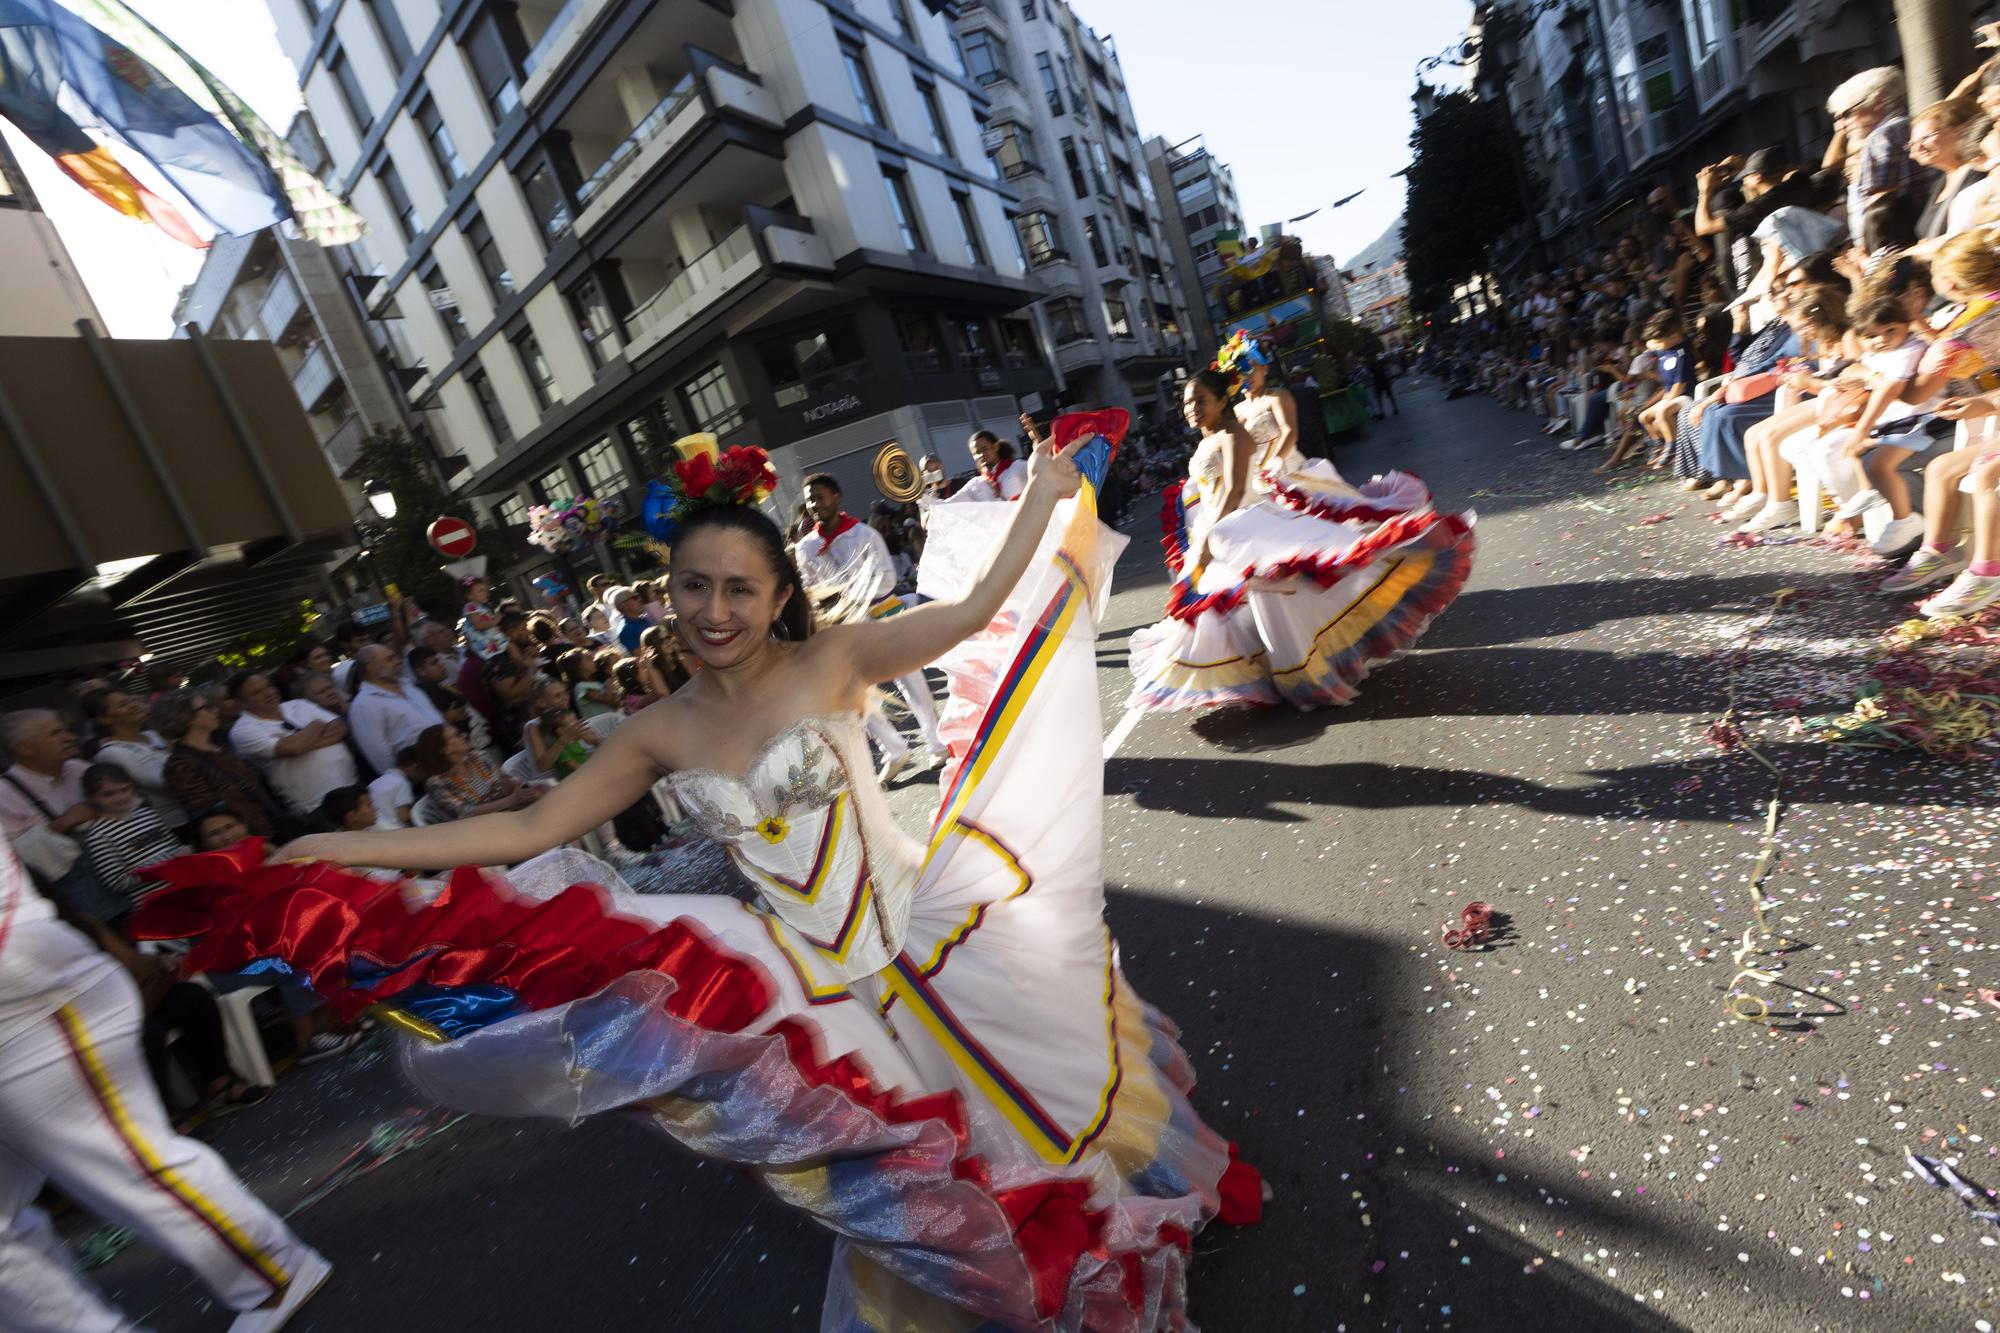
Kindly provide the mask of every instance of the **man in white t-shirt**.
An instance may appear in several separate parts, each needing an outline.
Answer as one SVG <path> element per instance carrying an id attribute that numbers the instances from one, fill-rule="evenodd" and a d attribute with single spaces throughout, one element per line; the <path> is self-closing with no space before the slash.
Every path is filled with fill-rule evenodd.
<path id="1" fill-rule="evenodd" d="M 353 756 L 347 747 L 348 723 L 306 699 L 283 700 L 268 676 L 258 672 L 243 681 L 236 694 L 244 709 L 229 732 L 229 745 L 240 755 L 258 766 L 283 800 L 301 815 L 313 815 L 328 792 L 357 783 L 358 775 Z"/>
<path id="2" fill-rule="evenodd" d="M 52 904 L 32 887 L 7 838 L 0 837 L 0 1328 L 38 1333 L 114 1333 L 134 1326 L 84 1280 L 34 1198 L 50 1180 L 78 1205 L 133 1233 L 202 1277 L 220 1302 L 240 1313 L 231 1329 L 251 1333 L 278 1328 L 327 1279 L 332 1267 L 245 1188 L 213 1148 L 175 1133 L 149 1073 L 140 1038 L 144 1017 L 139 989 L 126 968 L 57 916 Z"/>
<path id="3" fill-rule="evenodd" d="M 796 552 L 809 597 L 836 588 L 867 599 L 866 616 L 880 619 L 903 609 L 903 603 L 893 595 L 896 582 L 894 565 L 881 534 L 841 509 L 842 490 L 836 478 L 822 472 L 806 479 L 804 499 L 814 524 L 799 541 Z M 948 750 L 937 730 L 935 706 L 927 679 L 920 669 L 892 682 L 907 703 L 933 756 L 942 757 Z M 883 753 L 883 782 L 892 778 L 907 762 L 908 746 L 894 727 L 872 710 L 868 717 L 868 730 Z"/>

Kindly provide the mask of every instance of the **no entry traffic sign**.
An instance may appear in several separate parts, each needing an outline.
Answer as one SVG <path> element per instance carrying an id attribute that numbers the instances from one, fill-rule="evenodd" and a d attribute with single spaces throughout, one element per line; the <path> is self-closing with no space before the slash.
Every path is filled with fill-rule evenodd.
<path id="1" fill-rule="evenodd" d="M 471 526 L 457 517 L 445 516 L 434 521 L 427 529 L 427 538 L 432 547 L 441 554 L 452 559 L 460 559 L 470 554 L 476 546 L 476 535 Z"/>

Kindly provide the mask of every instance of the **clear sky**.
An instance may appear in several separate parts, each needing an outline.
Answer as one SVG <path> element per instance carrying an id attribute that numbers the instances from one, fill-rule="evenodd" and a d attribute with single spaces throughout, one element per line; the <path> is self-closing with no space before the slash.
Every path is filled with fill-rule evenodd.
<path id="1" fill-rule="evenodd" d="M 1391 174 L 1407 166 L 1414 65 L 1460 38 L 1472 8 L 1470 0 L 1252 0 L 1237 6 L 1214 0 L 1071 0 L 1082 20 L 1115 39 L 1142 133 L 1176 141 L 1199 133 L 1234 172 L 1249 227 L 1321 209 L 1317 216 L 1287 227 L 1315 251 L 1348 260 L 1382 233 L 1402 211 L 1403 181 Z M 173 302 L 198 269 L 201 256 L 142 223 L 121 218 L 78 190 L 8 129 L 25 171 L 70 249 L 114 336 L 169 337 Z M 265 0 L 128 0 L 137 9 L 226 82 L 281 131 L 299 104 L 295 71 L 278 48 Z M 1339 210 L 1326 211 L 1333 200 L 1361 189 L 1361 196 Z"/>

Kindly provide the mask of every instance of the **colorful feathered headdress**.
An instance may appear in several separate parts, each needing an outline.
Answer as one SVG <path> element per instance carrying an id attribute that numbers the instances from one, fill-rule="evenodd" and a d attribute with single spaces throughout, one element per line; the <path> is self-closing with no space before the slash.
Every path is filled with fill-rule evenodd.
<path id="1" fill-rule="evenodd" d="M 1271 358 L 1263 344 L 1246 329 L 1239 328 L 1233 332 L 1229 339 L 1216 353 L 1215 368 L 1229 373 L 1244 374 L 1253 365 L 1270 365 Z"/>
<path id="2" fill-rule="evenodd" d="M 683 523 L 698 510 L 722 506 L 759 504 L 775 490 L 779 477 L 764 448 L 739 446 L 720 451 L 716 435 L 701 433 L 683 437 L 673 445 L 682 458 L 671 466 L 668 477 L 650 483 L 643 513 L 645 529 L 658 542 L 671 544 Z"/>

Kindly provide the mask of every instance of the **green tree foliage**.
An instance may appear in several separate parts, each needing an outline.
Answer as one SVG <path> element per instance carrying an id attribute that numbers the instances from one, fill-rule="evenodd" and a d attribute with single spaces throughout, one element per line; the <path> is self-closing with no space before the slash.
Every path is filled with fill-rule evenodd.
<path id="1" fill-rule="evenodd" d="M 472 507 L 443 486 L 419 445 L 399 431 L 374 434 L 361 445 L 356 473 L 378 488 L 386 488 L 396 499 L 396 515 L 385 520 L 371 511 L 355 523 L 383 582 L 396 584 L 404 596 L 415 597 L 429 613 L 454 618 L 462 600 L 458 589 L 443 568 L 444 560 L 429 544 L 425 530 L 440 516 L 452 515 L 473 524 L 478 535 L 478 553 L 489 556 L 493 573 L 508 562 L 512 546 L 504 533 L 480 524 Z"/>
<path id="2" fill-rule="evenodd" d="M 1414 309 L 1429 312 L 1447 305 L 1455 287 L 1488 268 L 1489 250 L 1505 231 L 1528 220 L 1517 175 L 1513 130 L 1498 105 L 1463 92 L 1439 96 L 1434 113 L 1420 120 L 1410 138 L 1414 158 L 1409 170 L 1403 246 Z"/>
<path id="3" fill-rule="evenodd" d="M 287 662 L 311 642 L 314 617 L 313 602 L 303 599 L 297 608 L 275 623 L 240 636 L 218 652 L 217 661 L 231 671 L 257 667 L 271 667 Z"/>

